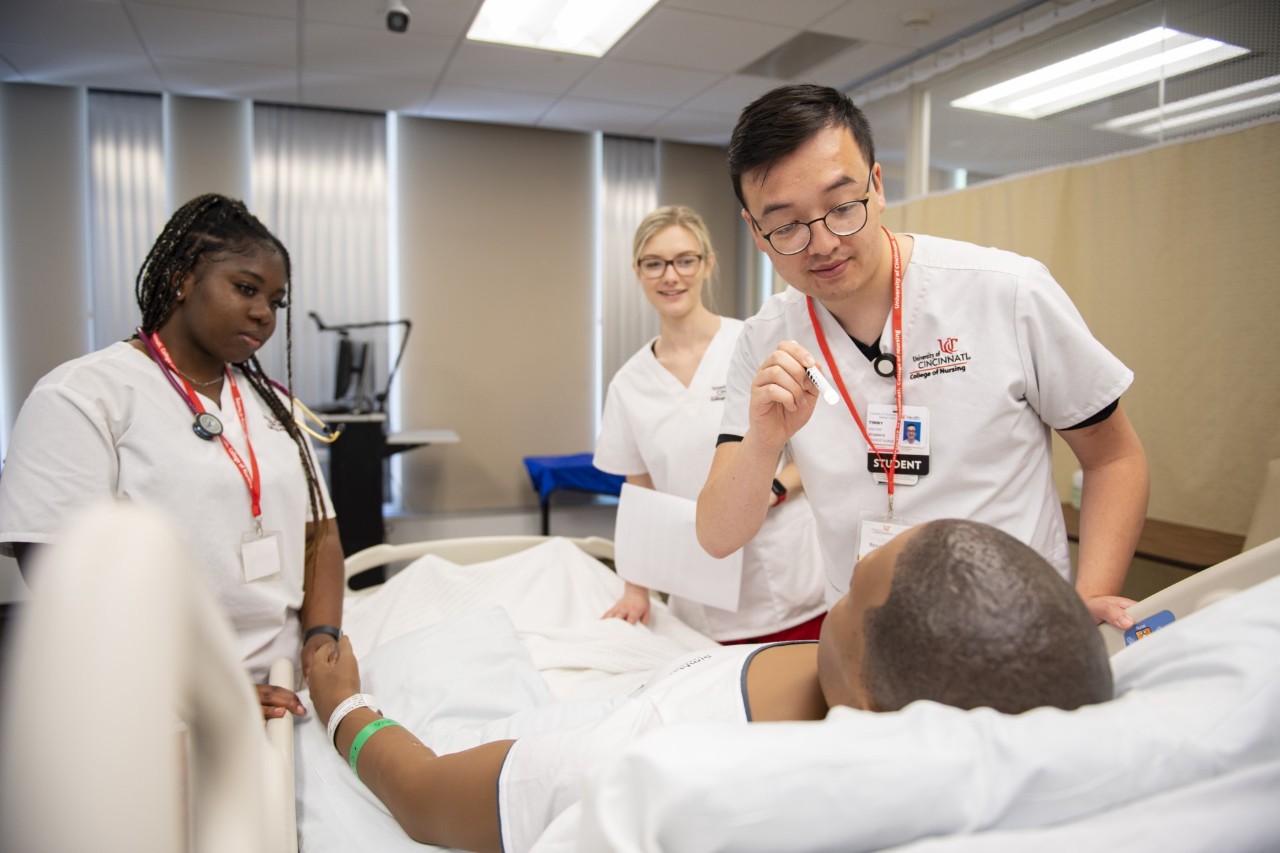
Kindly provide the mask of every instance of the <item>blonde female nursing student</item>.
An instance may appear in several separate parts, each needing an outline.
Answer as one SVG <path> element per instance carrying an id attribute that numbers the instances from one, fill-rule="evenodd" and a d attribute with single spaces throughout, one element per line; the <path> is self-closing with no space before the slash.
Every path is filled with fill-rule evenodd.
<path id="1" fill-rule="evenodd" d="M 716 259 L 706 225 L 696 211 L 684 206 L 664 206 L 650 213 L 637 228 L 633 243 L 633 266 L 646 297 L 658 313 L 660 333 L 627 361 L 610 382 L 593 464 L 603 471 L 626 476 L 629 483 L 696 500 L 711 464 L 723 410 L 728 365 L 744 323 L 714 314 L 703 302 L 703 292 L 715 269 Z M 672 596 L 669 604 L 680 619 L 720 642 L 759 642 L 816 638 L 825 612 L 824 573 L 814 518 L 793 463 L 775 472 L 767 519 L 756 537 L 745 545 L 740 602 L 736 613 Z M 623 597 L 604 616 L 648 622 L 650 590 L 628 582 Z"/>
<path id="2" fill-rule="evenodd" d="M 203 573 L 233 624 L 246 668 L 256 682 L 265 718 L 306 712 L 294 692 L 262 683 L 273 660 L 284 657 L 300 660 L 305 673 L 317 648 L 340 637 L 344 562 L 331 504 L 305 435 L 295 420 L 288 392 L 268 378 L 255 355 L 276 331 L 277 313 L 288 306 L 291 274 L 288 250 L 239 201 L 204 194 L 176 211 L 148 254 L 135 282 L 142 323 L 132 338 L 58 366 L 36 385 L 18 415 L 0 482 L 0 551 L 16 557 L 27 574 L 34 546 L 56 541 L 60 527 L 78 508 L 107 497 L 152 504 L 165 512 L 202 562 Z M 292 338 L 286 310 L 286 348 Z"/>

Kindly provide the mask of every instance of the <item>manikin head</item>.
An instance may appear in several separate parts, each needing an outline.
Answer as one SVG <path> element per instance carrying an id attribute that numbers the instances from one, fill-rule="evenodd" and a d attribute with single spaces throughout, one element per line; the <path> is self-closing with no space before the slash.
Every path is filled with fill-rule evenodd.
<path id="1" fill-rule="evenodd" d="M 832 608 L 822 629 L 818 671 L 827 702 L 880 711 L 896 710 L 924 698 L 960 708 L 990 707 L 1013 714 L 1045 705 L 1068 709 L 1111 699 L 1113 686 L 1108 656 L 1094 621 L 1078 595 L 1038 553 L 1012 537 L 988 525 L 964 520 L 935 520 L 910 529 L 858 562 L 848 594 Z"/>

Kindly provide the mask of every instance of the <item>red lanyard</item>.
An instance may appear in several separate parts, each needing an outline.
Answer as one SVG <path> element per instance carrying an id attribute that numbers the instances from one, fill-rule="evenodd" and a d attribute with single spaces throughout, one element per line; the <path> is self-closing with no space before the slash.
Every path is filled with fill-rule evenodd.
<path id="1" fill-rule="evenodd" d="M 903 420 L 903 387 L 902 383 L 904 342 L 902 330 L 902 280 L 901 259 L 897 241 L 887 228 L 881 226 L 889 241 L 892 257 L 892 280 L 893 292 L 892 329 L 895 360 L 895 390 L 896 422 L 892 455 L 887 466 L 878 447 L 872 441 L 851 399 L 830 349 L 815 310 L 813 297 L 807 297 L 807 305 L 811 323 L 830 374 L 855 422 L 886 475 L 890 515 L 892 515 L 896 465 Z"/>
<path id="2" fill-rule="evenodd" d="M 238 419 L 245 437 L 249 462 L 248 466 L 223 433 L 218 436 L 227 455 L 237 467 L 247 486 L 251 499 L 251 511 L 260 535 L 261 532 L 261 480 L 258 465 L 249 435 L 243 401 L 231 371 L 224 366 L 225 375 L 230 387 Z M 200 414 L 206 411 L 192 385 L 176 367 L 163 342 L 157 333 L 152 333 L 148 338 L 161 357 L 164 367 L 181 381 L 188 405 Z"/>

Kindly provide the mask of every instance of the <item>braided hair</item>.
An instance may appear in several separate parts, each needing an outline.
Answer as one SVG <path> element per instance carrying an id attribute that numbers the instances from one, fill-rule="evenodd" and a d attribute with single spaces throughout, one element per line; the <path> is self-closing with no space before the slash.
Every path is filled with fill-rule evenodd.
<path id="1" fill-rule="evenodd" d="M 187 275 L 207 256 L 229 253 L 244 255 L 265 246 L 279 253 L 285 263 L 286 307 L 291 301 L 291 262 L 287 249 L 240 201 L 216 194 L 205 194 L 191 200 L 175 212 L 151 248 L 136 278 L 135 294 L 142 317 L 142 331 L 150 335 L 163 326 L 173 312 L 178 289 Z M 315 559 L 325 535 L 327 515 L 318 478 L 302 430 L 254 354 L 246 361 L 237 365 L 248 382 L 295 443 L 308 488 L 311 517 L 316 520 L 315 533 L 306 542 L 304 588 L 310 587 L 315 567 Z M 285 307 L 287 394 L 292 387 L 292 331 L 291 312 Z"/>

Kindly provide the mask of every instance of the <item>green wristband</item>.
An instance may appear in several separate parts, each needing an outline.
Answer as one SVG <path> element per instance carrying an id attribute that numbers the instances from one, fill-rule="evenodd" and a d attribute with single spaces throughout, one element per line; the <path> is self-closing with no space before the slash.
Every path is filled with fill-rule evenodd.
<path id="1" fill-rule="evenodd" d="M 384 717 L 373 721 L 366 725 L 356 736 L 352 743 L 349 753 L 349 761 L 352 771 L 358 773 L 357 768 L 358 756 L 366 741 L 375 733 L 383 728 L 390 726 L 400 726 L 398 722 Z"/>

